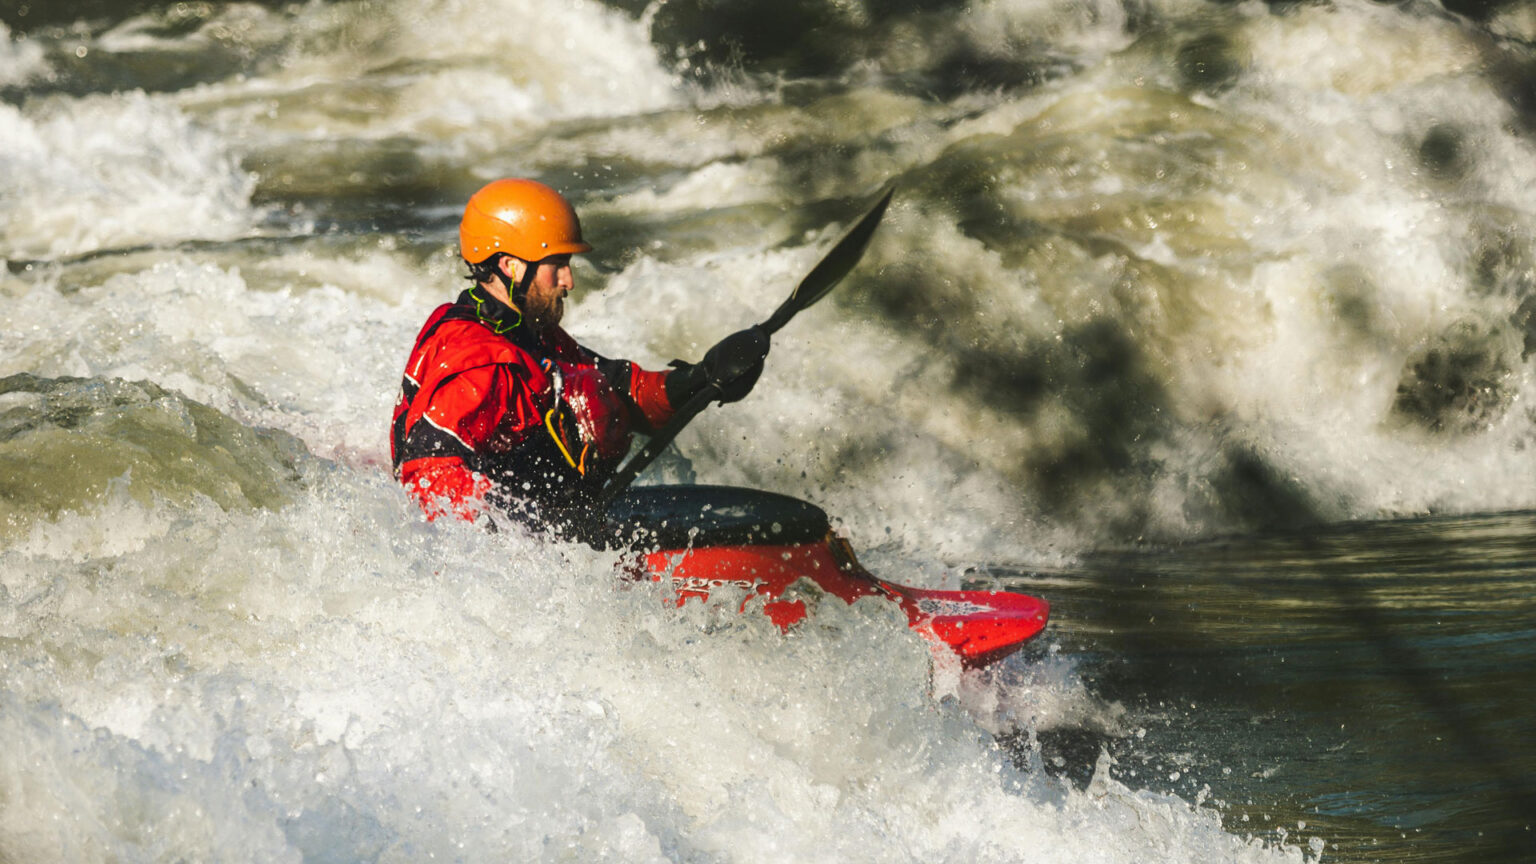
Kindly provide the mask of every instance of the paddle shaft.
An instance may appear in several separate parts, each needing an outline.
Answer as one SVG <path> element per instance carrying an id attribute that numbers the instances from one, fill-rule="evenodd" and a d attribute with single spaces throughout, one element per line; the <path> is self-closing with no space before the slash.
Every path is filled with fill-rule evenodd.
<path id="1" fill-rule="evenodd" d="M 644 446 L 606 482 L 596 501 L 596 508 L 599 513 L 603 512 L 612 501 L 629 486 L 637 475 L 651 464 L 655 459 L 696 415 L 703 411 L 710 401 L 719 395 L 719 388 L 711 382 L 675 412 L 671 421 L 649 438 Z"/>

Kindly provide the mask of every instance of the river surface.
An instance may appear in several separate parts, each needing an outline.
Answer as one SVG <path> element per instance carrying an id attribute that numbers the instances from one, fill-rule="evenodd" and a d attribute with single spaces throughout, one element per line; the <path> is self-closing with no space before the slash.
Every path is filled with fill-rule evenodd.
<path id="1" fill-rule="evenodd" d="M 366 0 L 277 3 L 5 0 L 0 23 L 0 861 L 1510 861 L 1536 860 L 1536 642 L 1536 5 L 1519 0 L 970 0 Z M 571 196 L 595 251 L 579 259 L 565 326 L 588 346 L 657 369 L 769 314 L 868 201 L 893 184 L 896 197 L 861 266 L 834 294 L 781 331 L 753 396 L 700 417 L 646 479 L 741 484 L 821 504 L 874 572 L 909 584 L 1016 586 L 1053 602 L 1051 629 L 988 676 L 954 676 L 877 603 L 828 608 L 790 635 L 723 605 L 670 609 L 657 589 L 620 585 L 612 556 L 519 533 L 424 521 L 389 475 L 386 427 L 407 349 L 428 312 L 463 286 L 454 228 L 467 196 L 496 176 L 536 176 Z"/>
<path id="2" fill-rule="evenodd" d="M 1221 539 L 1158 552 L 1095 554 L 1070 571 L 987 574 L 1002 584 L 1053 597 L 1060 650 L 1074 657 L 1093 694 L 1125 711 L 1110 725 L 1071 724 L 1012 741 L 1017 749 L 1034 744 L 1041 766 L 1081 780 L 1100 752 L 1109 752 L 1121 771 L 1153 787 L 1217 803 L 1229 825 L 1327 837 L 1328 861 L 1526 860 L 1530 855 L 1536 755 L 1528 680 L 1536 644 L 1536 603 L 1529 588 L 1536 563 L 1536 514 L 1528 512 L 1335 525 L 1325 529 Z"/>

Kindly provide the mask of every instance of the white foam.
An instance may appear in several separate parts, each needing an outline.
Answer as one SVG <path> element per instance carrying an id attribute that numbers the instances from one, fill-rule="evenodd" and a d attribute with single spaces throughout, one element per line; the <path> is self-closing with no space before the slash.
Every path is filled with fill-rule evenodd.
<path id="1" fill-rule="evenodd" d="M 35 101 L 22 108 L 0 104 L 0 236 L 8 258 L 69 256 L 115 246 L 233 237 L 249 230 L 255 218 L 248 202 L 255 182 L 233 159 L 224 141 L 193 122 L 164 97 L 130 94 Z"/>
<path id="2" fill-rule="evenodd" d="M 1004 58 L 1043 48 L 1058 52 L 1069 52 L 1086 60 L 1097 59 L 1126 47 L 1135 38 L 1128 24 L 1126 6 L 1117 0 L 1080 2 L 1076 0 L 991 0 L 969 6 L 959 22 L 961 32 L 988 55 Z"/>
<path id="3" fill-rule="evenodd" d="M 24 36 L 13 36 L 11 29 L 0 22 L 0 86 L 21 86 L 47 75 L 49 70 L 42 46 Z"/>
<path id="4" fill-rule="evenodd" d="M 680 101 L 679 82 L 659 64 L 639 23 L 591 0 L 485 0 L 473 4 L 448 0 L 412 0 L 385 4 L 312 5 L 287 11 L 243 12 L 243 28 L 260 33 L 253 41 L 277 43 L 287 53 L 283 63 L 261 76 L 234 78 L 182 94 L 184 104 L 210 116 L 251 145 L 282 145 L 304 140 L 416 138 L 427 153 L 439 150 L 473 162 L 501 156 L 513 141 L 524 147 L 551 123 L 577 118 L 620 115 L 675 107 Z"/>
<path id="5" fill-rule="evenodd" d="M 70 376 L 151 380 L 257 425 L 282 428 L 304 439 L 316 453 L 376 464 L 387 461 L 386 424 L 410 341 L 428 310 L 449 297 L 434 297 L 433 279 L 404 264 L 396 253 L 375 247 L 347 260 L 295 252 L 246 264 L 249 281 L 238 266 L 223 267 L 171 254 L 147 269 L 112 275 L 99 284 L 74 285 L 67 291 L 51 279 L 40 281 L 0 309 L 0 325 L 14 335 L 6 357 L 0 359 L 0 375 L 24 371 L 48 377 Z M 371 297 L 383 284 L 400 302 Z"/>
<path id="6" fill-rule="evenodd" d="M 1223 833 L 1215 813 L 1122 786 L 1105 773 L 1087 793 L 1012 767 L 968 714 L 929 695 L 927 649 L 887 603 L 825 604 L 812 623 L 786 637 L 760 616 L 736 614 L 733 603 L 673 610 L 650 587 L 620 588 L 610 557 L 509 533 L 488 535 L 466 525 L 423 523 L 392 480 L 339 469 L 317 477 L 295 505 L 278 512 L 221 513 L 202 507 L 153 515 L 164 528 L 154 543 L 116 556 L 112 567 L 10 550 L 0 553 L 0 570 L 38 570 L 52 588 L 30 598 L 0 646 L 7 678 L 0 718 L 13 757 L 0 763 L 0 784 L 11 802 L 0 825 L 9 853 L 23 861 L 155 851 L 157 855 L 408 860 L 695 860 L 892 860 L 1301 861 Z"/>

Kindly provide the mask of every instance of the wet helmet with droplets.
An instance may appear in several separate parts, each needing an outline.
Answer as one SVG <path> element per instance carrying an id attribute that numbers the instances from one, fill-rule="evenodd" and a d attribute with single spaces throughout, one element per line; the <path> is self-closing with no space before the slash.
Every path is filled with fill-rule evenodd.
<path id="1" fill-rule="evenodd" d="M 468 263 L 477 264 L 498 253 L 505 253 L 529 262 L 536 262 L 553 255 L 572 254 L 590 251 L 591 246 L 583 241 L 579 221 L 574 209 L 562 195 L 547 185 L 529 179 L 501 179 L 484 186 L 468 200 L 459 229 L 461 255 Z"/>

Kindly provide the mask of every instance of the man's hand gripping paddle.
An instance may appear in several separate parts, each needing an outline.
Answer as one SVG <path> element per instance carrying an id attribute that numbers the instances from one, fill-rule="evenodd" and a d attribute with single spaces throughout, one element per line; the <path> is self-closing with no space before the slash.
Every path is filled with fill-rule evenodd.
<path id="1" fill-rule="evenodd" d="M 767 339 L 801 311 L 816 303 L 830 292 L 860 261 L 894 193 L 894 188 L 887 190 L 854 226 L 843 236 L 766 321 L 749 329 L 762 332 L 762 347 L 755 351 L 743 343 L 736 343 L 744 352 L 742 357 L 722 357 L 719 362 L 728 368 L 744 369 L 759 363 L 766 352 Z M 678 408 L 670 422 L 660 430 L 606 483 L 597 500 L 597 509 L 601 511 L 631 484 L 635 477 L 648 466 L 688 423 L 712 401 L 723 396 L 720 384 L 711 383 Z"/>

